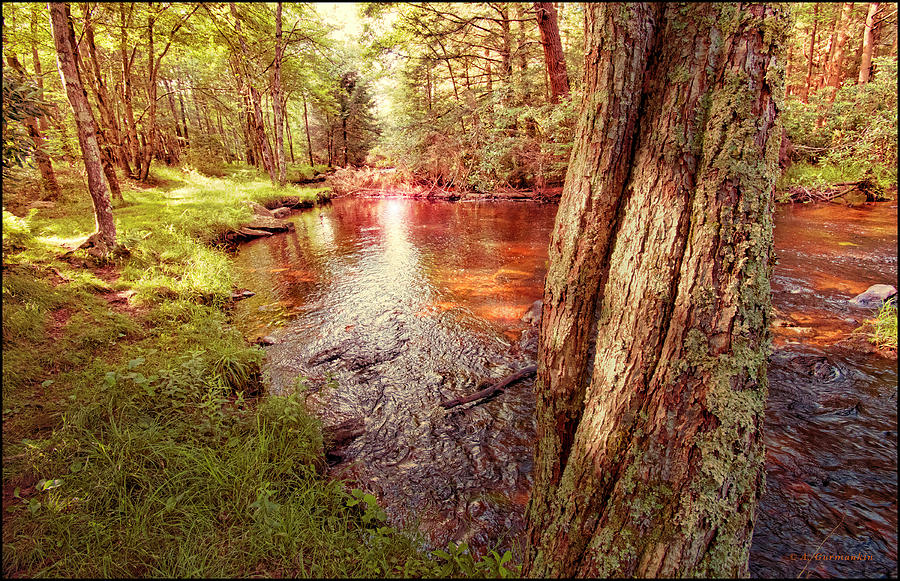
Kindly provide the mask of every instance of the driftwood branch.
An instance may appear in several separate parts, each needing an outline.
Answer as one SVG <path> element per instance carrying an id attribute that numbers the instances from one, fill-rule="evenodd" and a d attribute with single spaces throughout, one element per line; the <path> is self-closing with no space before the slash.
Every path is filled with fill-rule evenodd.
<path id="1" fill-rule="evenodd" d="M 441 403 L 440 406 L 447 409 L 489 397 L 496 393 L 517 382 L 527 378 L 532 377 L 536 374 L 537 367 L 533 365 L 524 368 L 517 372 L 507 376 L 495 383 L 479 391 L 467 396 L 449 400 Z"/>

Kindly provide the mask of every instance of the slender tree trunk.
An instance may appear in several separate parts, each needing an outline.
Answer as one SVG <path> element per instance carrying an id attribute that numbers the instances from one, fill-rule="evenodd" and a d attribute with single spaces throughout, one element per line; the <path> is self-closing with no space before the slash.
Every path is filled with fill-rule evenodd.
<path id="1" fill-rule="evenodd" d="M 549 252 L 538 359 L 535 482 L 529 506 L 523 574 L 530 577 L 746 577 L 754 511 L 764 474 L 763 417 L 765 407 L 772 237 L 772 197 L 781 132 L 775 115 L 783 97 L 783 82 L 775 67 L 786 32 L 786 9 L 757 4 L 742 8 L 734 4 L 621 4 L 587 5 L 585 96 Z"/>
<path id="2" fill-rule="evenodd" d="M 89 192 L 92 200 L 97 230 L 95 240 L 95 245 L 103 256 L 116 247 L 116 229 L 109 194 L 109 187 L 103 170 L 100 149 L 96 137 L 97 127 L 76 65 L 75 54 L 75 41 L 65 3 L 48 3 L 52 30 L 61 80 L 74 114 L 87 175 Z"/>
<path id="3" fill-rule="evenodd" d="M 834 48 L 836 44 L 838 25 L 840 19 L 841 7 L 838 3 L 832 3 L 833 18 L 831 24 L 830 31 L 828 35 L 828 41 L 824 50 L 825 57 L 821 65 L 821 72 L 816 85 L 819 90 L 826 85 L 827 74 L 834 54 Z"/>
<path id="4" fill-rule="evenodd" d="M 123 199 L 114 166 L 114 156 L 103 128 L 95 119 L 95 136 L 100 149 L 102 166 L 106 177 L 109 190 L 113 200 L 121 200 Z M 80 56 L 77 44 L 73 42 L 74 52 L 74 60 L 76 69 L 79 73 L 79 78 L 82 83 L 82 89 L 86 86 L 81 77 L 81 71 L 84 71 L 89 81 L 91 77 L 90 71 L 84 64 Z M 71 17 L 69 4 L 64 4 L 71 38 L 75 39 L 76 37 L 74 32 L 73 21 Z"/>
<path id="5" fill-rule="evenodd" d="M 180 138 L 183 138 L 183 136 L 175 103 L 174 95 L 169 80 L 165 79 L 162 82 L 167 95 L 167 99 L 173 119 L 175 135 Z"/>
<path id="6" fill-rule="evenodd" d="M 342 128 L 342 137 L 343 163 L 343 167 L 347 167 L 348 163 L 348 154 L 347 131 L 347 118 L 346 114 L 341 116 Z"/>
<path id="7" fill-rule="evenodd" d="M 272 95 L 275 141 L 275 156 L 278 172 L 277 181 L 279 186 L 284 187 L 286 180 L 286 167 L 284 145 L 284 117 L 282 97 L 281 63 L 283 58 L 282 29 L 282 2 L 277 2 L 275 18 L 275 45 L 274 68 Z"/>
<path id="8" fill-rule="evenodd" d="M 810 44 L 808 57 L 807 72 L 805 83 L 801 91 L 801 99 L 803 103 L 808 103 L 808 99 L 813 77 L 815 49 L 819 12 L 819 3 L 815 3 L 814 7 L 813 26 L 811 34 Z"/>
<path id="9" fill-rule="evenodd" d="M 501 17 L 501 33 L 500 35 L 502 43 L 501 54 L 501 68 L 502 88 L 501 101 L 508 106 L 511 95 L 512 67 L 511 49 L 512 39 L 507 4 L 501 4 L 499 10 Z"/>
<path id="10" fill-rule="evenodd" d="M 556 11 L 552 2 L 535 2 L 536 17 L 545 59 L 546 70 L 550 81 L 551 95 L 551 103 L 558 103 L 560 99 L 568 96 L 570 89 L 565 60 L 561 42 Z"/>
<path id="11" fill-rule="evenodd" d="M 485 49 L 486 69 L 486 82 L 487 92 L 490 93 L 493 91 L 493 87 L 492 70 L 491 68 L 492 64 L 490 59 L 491 52 L 489 49 Z M 428 68 L 429 74 L 429 112 L 431 107 L 431 96 L 430 73 L 430 68 Z"/>
<path id="12" fill-rule="evenodd" d="M 526 33 L 525 10 L 523 3 L 513 3 L 514 13 L 517 23 L 516 58 L 517 71 L 516 90 L 518 94 L 517 102 L 521 105 L 527 104 L 530 98 L 529 81 L 527 73 L 527 56 Z"/>
<path id="13" fill-rule="evenodd" d="M 793 43 L 789 44 L 786 57 L 787 69 L 785 73 L 785 92 L 787 96 L 792 95 L 794 90 L 794 87 L 791 82 L 793 77 L 793 73 L 796 63 L 794 57 L 794 48 Z"/>
<path id="14" fill-rule="evenodd" d="M 31 17 L 31 24 L 32 40 L 31 44 L 32 58 L 35 80 L 39 90 L 39 96 L 43 100 L 44 92 L 43 73 L 38 51 L 38 28 L 39 12 L 38 5 L 35 5 L 32 10 Z M 46 135 L 49 129 L 47 115 L 42 115 L 39 119 L 39 128 L 42 134 Z"/>
<path id="15" fill-rule="evenodd" d="M 83 6 L 84 18 L 84 36 L 89 64 L 86 68 L 87 72 L 86 76 L 96 97 L 101 124 L 101 130 L 107 145 L 111 150 L 108 155 L 125 170 L 129 170 L 115 113 L 113 109 L 112 100 L 105 84 L 97 53 L 90 8 L 88 4 L 84 2 Z"/>
<path id="16" fill-rule="evenodd" d="M 154 132 L 156 125 L 156 104 L 157 98 L 156 75 L 157 68 L 155 63 L 154 32 L 155 18 L 152 14 L 148 14 L 147 20 L 148 51 L 147 55 L 148 63 L 147 85 L 148 105 L 147 120 L 144 125 L 143 132 L 142 162 L 138 179 L 144 183 L 148 180 L 150 167 L 156 147 L 156 141 Z"/>
<path id="17" fill-rule="evenodd" d="M 136 47 L 132 50 L 132 57 L 128 53 L 128 28 L 130 18 L 126 18 L 124 1 L 120 6 L 120 55 L 122 62 L 122 99 L 125 116 L 125 124 L 127 128 L 128 154 L 126 166 L 133 165 L 133 171 L 130 166 L 126 169 L 131 177 L 136 178 L 142 173 L 142 168 L 141 158 L 139 154 L 137 132 L 133 109 L 133 93 L 131 68 Z"/>
<path id="18" fill-rule="evenodd" d="M 311 168 L 314 167 L 313 155 L 310 135 L 308 115 L 307 104 L 305 93 L 303 95 L 304 119 L 304 125 L 308 148 L 308 153 L 310 165 Z"/>
<path id="19" fill-rule="evenodd" d="M 272 153 L 266 134 L 262 111 L 260 103 L 260 96 L 257 90 L 250 82 L 250 77 L 246 70 L 246 64 L 245 60 L 249 58 L 249 52 L 241 31 L 241 21 L 235 5 L 232 1 L 230 7 L 231 13 L 235 20 L 235 30 L 242 52 L 236 59 L 241 76 L 245 91 L 249 97 L 253 115 L 255 137 L 258 140 L 264 169 L 268 172 L 272 185 L 278 185 L 278 178 Z"/>
<path id="20" fill-rule="evenodd" d="M 187 117 L 185 113 L 184 101 L 181 89 L 178 91 L 178 97 L 180 112 L 182 127 L 183 134 L 186 144 L 189 144 L 189 132 L 187 122 Z"/>
<path id="21" fill-rule="evenodd" d="M 38 119 L 33 116 L 25 116 L 24 122 L 34 145 L 33 156 L 40 173 L 44 187 L 48 191 L 47 199 L 58 199 L 60 191 L 50 157 L 45 150 L 44 139 Z M 19 75 L 23 82 L 27 77 L 26 72 L 15 54 L 7 50 L 7 62 Z"/>
<path id="22" fill-rule="evenodd" d="M 853 2 L 843 3 L 839 21 L 836 26 L 836 32 L 837 36 L 833 46 L 833 55 L 828 64 L 825 85 L 836 89 L 840 87 L 845 51 L 845 47 L 849 34 L 849 29 L 852 18 Z M 833 101 L 835 92 L 834 91 L 828 100 Z"/>
<path id="23" fill-rule="evenodd" d="M 227 136 L 223 128 L 222 118 L 220 110 L 216 107 L 216 117 L 218 134 L 220 135 L 225 153 L 226 157 L 226 161 L 230 161 L 231 156 L 231 152 Z"/>
<path id="24" fill-rule="evenodd" d="M 287 139 L 288 139 L 290 159 L 292 164 L 295 164 L 295 161 L 293 149 L 292 133 L 289 121 L 285 125 Z M 287 112 L 287 101 L 285 100 L 284 106 L 284 110 L 286 113 L 286 117 L 288 117 Z"/>
<path id="25" fill-rule="evenodd" d="M 861 63 L 858 78 L 858 84 L 863 85 L 869 81 L 874 46 L 873 37 L 874 18 L 880 4 L 876 2 L 871 2 L 869 6 L 863 37 Z"/>
<path id="26" fill-rule="evenodd" d="M 425 87 L 425 91 L 426 111 L 431 114 L 432 108 L 432 85 L 431 70 L 430 63 L 426 62 L 425 65 L 426 82 Z"/>

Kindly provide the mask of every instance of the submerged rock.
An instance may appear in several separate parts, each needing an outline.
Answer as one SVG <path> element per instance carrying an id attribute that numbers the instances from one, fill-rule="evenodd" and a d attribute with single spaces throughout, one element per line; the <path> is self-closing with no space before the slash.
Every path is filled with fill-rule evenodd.
<path id="1" fill-rule="evenodd" d="M 295 227 L 293 223 L 278 219 L 272 216 L 256 215 L 252 221 L 244 226 L 247 228 L 259 231 L 265 231 L 276 232 L 292 230 Z"/>
<path id="2" fill-rule="evenodd" d="M 521 318 L 521 321 L 530 324 L 536 324 L 540 322 L 541 315 L 542 311 L 542 300 L 536 300 L 528 310 Z"/>
<path id="3" fill-rule="evenodd" d="M 871 286 L 864 292 L 851 299 L 849 303 L 854 306 L 869 308 L 877 308 L 881 306 L 883 302 L 896 296 L 897 292 L 896 288 L 890 285 L 881 284 L 877 284 Z"/>
<path id="4" fill-rule="evenodd" d="M 291 213 L 291 208 L 285 207 L 280 207 L 271 211 L 272 215 L 276 218 L 283 218 Z"/>

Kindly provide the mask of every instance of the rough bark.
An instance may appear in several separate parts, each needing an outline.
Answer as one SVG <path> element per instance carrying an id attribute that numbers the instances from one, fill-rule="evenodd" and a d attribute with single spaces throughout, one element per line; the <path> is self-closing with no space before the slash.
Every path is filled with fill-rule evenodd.
<path id="1" fill-rule="evenodd" d="M 781 132 L 775 117 L 784 88 L 775 55 L 785 36 L 785 11 L 758 4 L 745 8 L 732 4 L 628 4 L 587 5 L 585 96 L 549 253 L 538 360 L 535 482 L 529 508 L 524 575 L 542 577 L 728 577 L 746 574 L 755 503 L 761 493 L 764 453 L 761 433 L 766 392 L 772 196 Z"/>
<path id="2" fill-rule="evenodd" d="M 869 81 L 874 46 L 873 37 L 874 19 L 879 7 L 879 2 L 870 2 L 863 35 L 861 62 L 858 77 L 858 82 L 861 86 Z"/>
<path id="3" fill-rule="evenodd" d="M 28 131 L 33 144 L 33 157 L 41 175 L 43 185 L 48 192 L 47 199 L 55 199 L 59 197 L 60 191 L 50 157 L 45 151 L 44 138 L 38 118 L 33 116 L 26 116 L 23 121 Z M 15 54 L 10 51 L 7 55 L 7 62 L 19 75 L 23 81 L 27 78 L 26 72 Z"/>
<path id="4" fill-rule="evenodd" d="M 543 49 L 546 69 L 550 81 L 551 97 L 551 102 L 555 104 L 568 95 L 570 89 L 565 60 L 560 37 L 556 10 L 552 2 L 535 2 L 536 17 Z"/>
<path id="5" fill-rule="evenodd" d="M 808 56 L 807 73 L 805 83 L 801 90 L 801 99 L 803 103 L 808 103 L 808 98 L 812 83 L 814 67 L 814 58 L 819 15 L 819 3 L 814 4 L 813 27 L 811 33 L 809 52 Z"/>
<path id="6" fill-rule="evenodd" d="M 284 145 L 284 119 L 282 95 L 281 64 L 283 56 L 282 31 L 282 2 L 277 2 L 275 24 L 275 49 L 274 70 L 272 92 L 272 99 L 274 122 L 275 146 L 278 174 L 277 182 L 280 187 L 284 187 L 286 180 L 286 167 Z"/>
<path id="7" fill-rule="evenodd" d="M 52 30 L 61 80 L 75 117 L 79 142 L 81 146 L 87 177 L 89 191 L 93 204 L 97 233 L 95 244 L 101 254 L 106 254 L 116 246 L 116 229 L 109 194 L 109 187 L 102 166 L 100 147 L 97 142 L 97 127 L 76 64 L 75 41 L 65 3 L 48 3 Z"/>

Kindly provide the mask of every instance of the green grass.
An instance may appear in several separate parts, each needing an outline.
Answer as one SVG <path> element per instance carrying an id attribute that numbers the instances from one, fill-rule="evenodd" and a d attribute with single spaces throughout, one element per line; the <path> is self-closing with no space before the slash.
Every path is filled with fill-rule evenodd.
<path id="1" fill-rule="evenodd" d="M 126 202 L 114 209 L 119 236 L 129 251 L 101 264 L 77 250 L 74 261 L 61 260 L 60 243 L 86 237 L 93 228 L 89 200 L 77 173 L 61 171 L 63 195 L 54 208 L 43 208 L 22 219 L 3 211 L 3 571 L 5 576 L 122 577 L 352 576 L 505 576 L 508 553 L 474 560 L 464 545 L 429 554 L 415 534 L 388 527 L 374 497 L 325 478 L 321 431 L 318 421 L 306 413 L 301 396 L 263 397 L 262 350 L 248 346 L 223 309 L 235 279 L 225 252 L 210 245 L 250 216 L 245 201 L 270 202 L 284 195 L 314 197 L 317 190 L 276 190 L 262 177 L 216 178 L 170 168 L 153 168 L 154 188 L 125 187 Z M 4 206 L 23 212 L 32 191 L 4 191 Z M 113 308 L 109 293 L 136 290 L 130 308 Z"/>
<path id="2" fill-rule="evenodd" d="M 896 302 L 888 302 L 881 306 L 875 319 L 871 322 L 872 330 L 870 341 L 878 347 L 884 349 L 897 349 L 897 329 L 898 313 Z"/>

